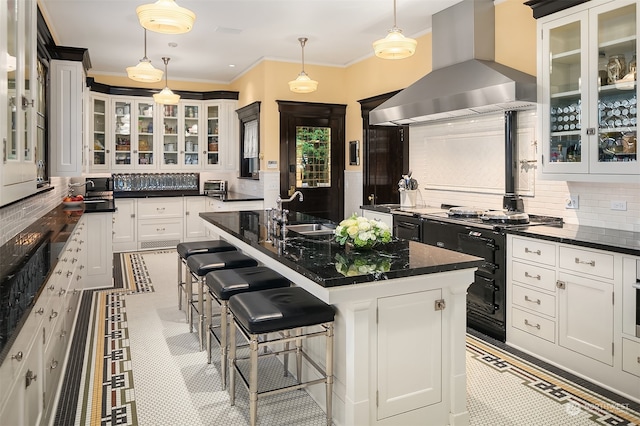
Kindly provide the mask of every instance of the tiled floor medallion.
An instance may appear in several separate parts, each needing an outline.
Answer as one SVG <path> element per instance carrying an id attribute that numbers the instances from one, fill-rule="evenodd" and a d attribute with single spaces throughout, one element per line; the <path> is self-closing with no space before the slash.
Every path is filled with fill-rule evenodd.
<path id="1" fill-rule="evenodd" d="M 467 351 L 472 353 L 472 357 L 500 372 L 513 374 L 521 379 L 523 384 L 564 406 L 564 410 L 567 416 L 576 416 L 584 412 L 589 413 L 591 420 L 601 425 L 640 425 L 640 415 L 625 405 L 608 400 L 574 383 L 568 381 L 552 373 L 546 371 L 487 343 L 467 335 Z"/>

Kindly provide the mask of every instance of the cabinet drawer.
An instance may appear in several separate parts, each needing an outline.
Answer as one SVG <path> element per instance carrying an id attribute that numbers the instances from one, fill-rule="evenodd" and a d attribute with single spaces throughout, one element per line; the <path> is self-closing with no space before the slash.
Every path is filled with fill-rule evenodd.
<path id="1" fill-rule="evenodd" d="M 519 306 L 551 317 L 555 317 L 555 296 L 517 285 L 513 285 L 511 291 L 512 299 L 512 303 Z"/>
<path id="2" fill-rule="evenodd" d="M 181 240 L 182 234 L 182 230 L 183 224 L 181 220 L 166 219 L 168 220 L 139 221 L 138 226 L 138 241 L 169 240 Z"/>
<path id="3" fill-rule="evenodd" d="M 627 372 L 635 375 L 640 377 L 640 343 L 627 339 L 622 339 L 622 369 Z"/>
<path id="4" fill-rule="evenodd" d="M 556 278 L 555 271 L 540 267 L 540 266 L 521 263 L 514 260 L 511 264 L 512 270 L 512 279 L 515 281 L 548 291 L 555 292 Z"/>
<path id="5" fill-rule="evenodd" d="M 555 344 L 555 322 L 541 317 L 532 313 L 529 313 L 513 307 L 511 311 L 512 319 L 512 326 L 526 332 L 551 342 Z"/>
<path id="6" fill-rule="evenodd" d="M 514 237 L 511 249 L 512 255 L 515 258 L 527 260 L 551 266 L 555 266 L 556 251 L 556 247 L 553 243 L 548 243 L 536 240 Z"/>
<path id="7" fill-rule="evenodd" d="M 183 217 L 183 202 L 181 198 L 168 198 L 163 197 L 159 198 L 154 198 L 138 199 L 138 203 L 137 210 L 139 219 L 141 219 L 175 217 Z"/>
<path id="8" fill-rule="evenodd" d="M 611 254 L 564 246 L 560 246 L 560 267 L 569 270 L 609 279 L 614 279 L 614 256 Z"/>

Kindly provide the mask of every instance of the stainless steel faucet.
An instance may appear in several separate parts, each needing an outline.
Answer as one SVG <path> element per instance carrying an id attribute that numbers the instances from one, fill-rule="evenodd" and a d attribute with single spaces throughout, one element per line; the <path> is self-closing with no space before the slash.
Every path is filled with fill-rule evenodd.
<path id="1" fill-rule="evenodd" d="M 274 236 L 276 236 L 276 232 L 279 231 L 280 237 L 280 242 L 283 244 L 286 238 L 287 232 L 286 226 L 288 222 L 288 218 L 287 216 L 289 212 L 288 210 L 284 210 L 282 204 L 288 202 L 290 202 L 294 200 L 297 195 L 302 203 L 304 198 L 302 193 L 299 191 L 295 191 L 290 198 L 284 200 L 278 195 L 276 202 L 277 206 L 275 210 L 268 209 L 268 214 L 272 223 L 272 231 Z"/>
<path id="2" fill-rule="evenodd" d="M 92 187 L 96 186 L 92 180 L 88 180 L 83 183 L 70 183 L 68 184 L 68 188 L 69 194 L 73 194 L 74 192 L 74 188 L 80 187 L 84 186 L 88 184 L 91 184 L 91 188 Z"/>

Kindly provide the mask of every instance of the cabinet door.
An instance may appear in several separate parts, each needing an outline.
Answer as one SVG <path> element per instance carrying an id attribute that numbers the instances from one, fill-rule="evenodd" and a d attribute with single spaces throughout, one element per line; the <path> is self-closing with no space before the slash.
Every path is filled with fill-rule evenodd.
<path id="1" fill-rule="evenodd" d="M 131 250 L 136 250 L 136 199 L 117 199 L 116 204 L 117 210 L 113 214 L 113 237 L 112 239 L 114 251 Z"/>
<path id="2" fill-rule="evenodd" d="M 206 235 L 206 231 L 203 219 L 200 218 L 199 213 L 206 211 L 206 197 L 184 197 L 185 205 L 184 209 L 185 215 L 184 223 L 185 225 L 184 240 L 187 241 L 191 240 L 204 239 Z"/>
<path id="3" fill-rule="evenodd" d="M 83 248 L 86 252 L 86 270 L 85 288 L 90 287 L 103 287 L 112 285 L 112 273 L 113 257 L 112 242 L 109 237 L 112 233 L 113 213 L 93 213 L 87 216 L 87 244 Z"/>
<path id="4" fill-rule="evenodd" d="M 203 148 L 203 153 L 206 157 L 206 168 L 217 168 L 220 164 L 220 103 L 210 103 L 205 106 L 206 110 L 207 130 L 207 146 Z"/>
<path id="5" fill-rule="evenodd" d="M 428 406 L 441 401 L 441 371 L 442 359 L 441 312 L 434 309 L 436 300 L 441 298 L 441 290 L 408 294 L 378 299 L 377 352 L 377 374 L 378 406 L 377 419 L 379 420 L 422 407 Z"/>
<path id="6" fill-rule="evenodd" d="M 543 143 L 542 161 L 545 172 L 558 173 L 588 173 L 588 150 L 583 135 L 589 122 L 585 120 L 589 104 L 587 79 L 588 61 L 588 14 L 583 12 L 549 22 L 542 27 L 542 38 L 543 48 L 538 74 L 541 79 L 542 101 L 540 105 L 541 110 Z"/>
<path id="7" fill-rule="evenodd" d="M 131 119 L 133 103 L 131 100 L 121 99 L 112 101 L 112 105 L 113 123 L 111 131 L 112 133 L 111 142 L 113 146 L 112 154 L 112 165 L 114 169 L 130 169 L 134 163 L 133 155 L 134 151 L 132 143 L 132 131 L 131 127 L 132 123 Z"/>
<path id="8" fill-rule="evenodd" d="M 590 74 L 594 77 L 590 78 L 591 98 L 598 101 L 590 110 L 592 114 L 589 127 L 596 128 L 595 135 L 590 137 L 590 173 L 603 174 L 640 174 L 640 164 L 637 158 L 637 108 L 638 90 L 636 82 L 635 64 L 637 52 L 637 6 L 635 1 L 617 1 L 614 9 L 610 3 L 590 10 L 590 24 L 592 28 L 590 32 L 590 53 L 594 59 L 590 64 Z M 596 63 L 595 56 L 599 55 L 600 61 Z"/>
<path id="9" fill-rule="evenodd" d="M 182 132 L 184 140 L 182 148 L 184 154 L 182 168 L 201 168 L 200 152 L 204 151 L 201 142 L 200 133 L 201 127 L 202 105 L 194 103 L 185 103 L 182 110 L 183 114 L 182 120 L 183 124 L 183 128 Z"/>
<path id="10" fill-rule="evenodd" d="M 558 288 L 559 310 L 558 314 L 559 332 L 559 345 L 578 353 L 610 365 L 613 361 L 612 347 L 613 343 L 613 285 L 606 283 L 559 272 Z"/>
<path id="11" fill-rule="evenodd" d="M 151 100 L 147 101 L 136 101 L 134 111 L 137 124 L 134 134 L 135 145 L 137 149 L 133 148 L 136 160 L 136 169 L 152 169 L 156 168 L 155 153 L 155 142 L 154 134 L 155 130 L 154 115 L 154 102 Z"/>
<path id="12" fill-rule="evenodd" d="M 90 106 L 91 110 L 89 123 L 90 129 L 88 137 L 88 147 L 90 167 L 91 171 L 108 171 L 110 163 L 109 158 L 110 151 L 107 142 L 107 119 L 112 115 L 108 114 L 109 106 L 108 98 L 92 95 L 90 101 Z"/>
<path id="13" fill-rule="evenodd" d="M 179 124 L 178 105 L 163 105 L 160 109 L 162 122 L 160 150 L 162 151 L 161 167 L 166 169 L 179 168 L 181 161 L 179 154 L 180 146 L 180 141 L 178 135 Z"/>

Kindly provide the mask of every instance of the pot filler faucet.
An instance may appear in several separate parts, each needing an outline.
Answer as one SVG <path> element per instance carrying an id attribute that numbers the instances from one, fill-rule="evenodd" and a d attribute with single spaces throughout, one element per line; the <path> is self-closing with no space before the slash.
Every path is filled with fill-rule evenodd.
<path id="1" fill-rule="evenodd" d="M 68 188 L 69 194 L 73 194 L 74 192 L 74 188 L 80 187 L 84 186 L 88 184 L 91 184 L 91 188 L 92 187 L 96 186 L 92 180 L 87 180 L 86 182 L 82 183 L 70 183 L 68 184 Z"/>
<path id="2" fill-rule="evenodd" d="M 299 191 L 295 191 L 290 198 L 283 200 L 279 195 L 276 200 L 276 209 L 267 209 L 266 211 L 268 220 L 267 221 L 268 228 L 267 235 L 268 241 L 272 241 L 272 237 L 277 238 L 278 230 L 281 244 L 285 242 L 287 231 L 286 226 L 288 222 L 287 216 L 289 211 L 283 208 L 282 204 L 293 201 L 297 195 L 301 203 L 304 199 L 303 194 Z"/>

